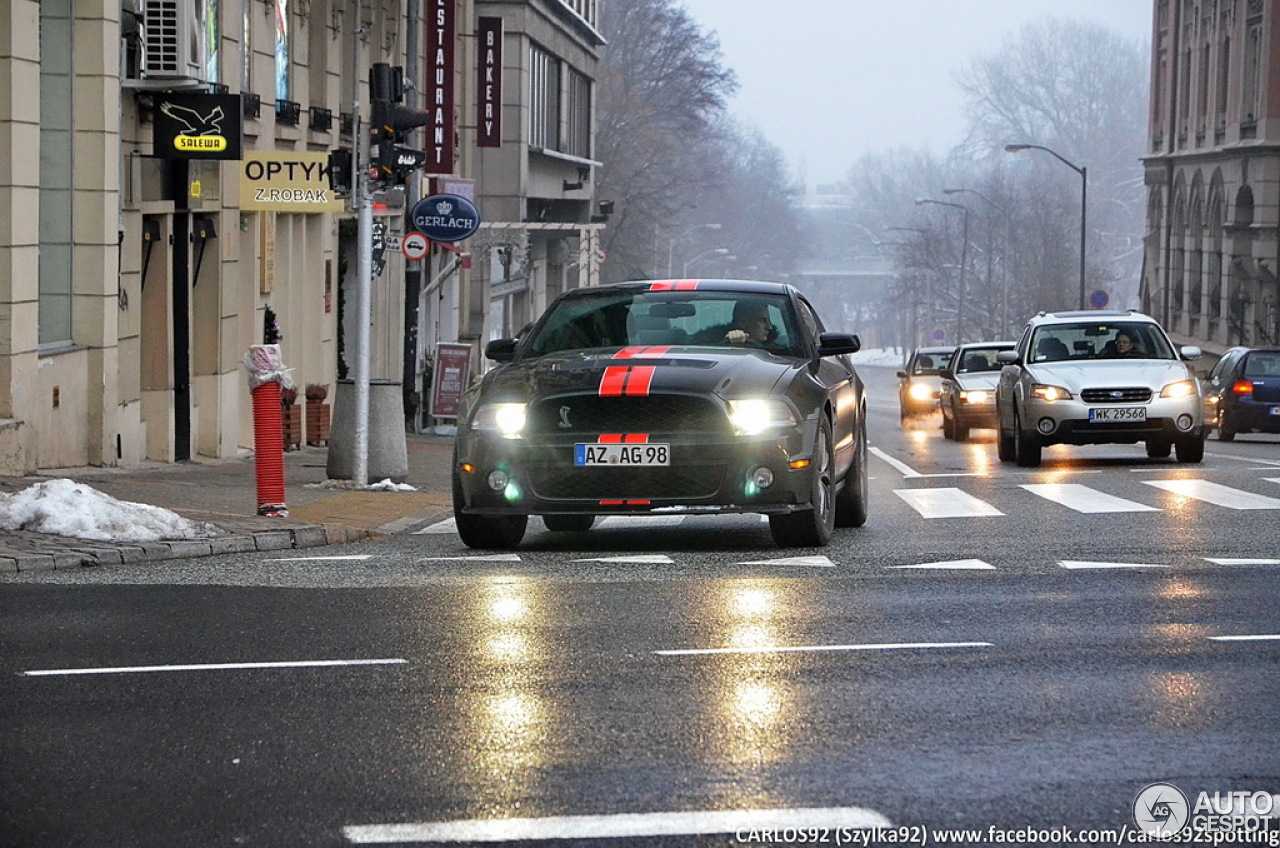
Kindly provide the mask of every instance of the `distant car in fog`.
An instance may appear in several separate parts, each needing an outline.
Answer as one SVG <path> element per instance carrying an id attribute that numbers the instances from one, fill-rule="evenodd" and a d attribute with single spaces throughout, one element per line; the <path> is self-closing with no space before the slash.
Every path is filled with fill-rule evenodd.
<path id="1" fill-rule="evenodd" d="M 944 347 L 924 347 L 913 350 L 904 369 L 897 372 L 899 383 L 900 417 L 903 423 L 915 416 L 928 415 L 938 410 L 941 385 L 941 371 L 950 365 L 954 346 Z"/>
<path id="2" fill-rule="evenodd" d="M 1208 410 L 1206 424 L 1217 429 L 1217 439 L 1231 442 L 1237 434 L 1253 432 L 1280 433 L 1280 348 L 1258 348 L 1236 347 L 1227 351 L 1210 372 L 1205 381 L 1206 400 Z"/>
<path id="3" fill-rule="evenodd" d="M 948 367 L 941 371 L 940 406 L 943 417 L 943 431 L 946 438 L 965 442 L 971 428 L 997 428 L 995 390 L 1003 364 L 997 361 L 999 351 L 1014 349 L 1014 343 L 1010 341 L 999 342 L 979 342 L 962 345 L 955 348 Z"/>

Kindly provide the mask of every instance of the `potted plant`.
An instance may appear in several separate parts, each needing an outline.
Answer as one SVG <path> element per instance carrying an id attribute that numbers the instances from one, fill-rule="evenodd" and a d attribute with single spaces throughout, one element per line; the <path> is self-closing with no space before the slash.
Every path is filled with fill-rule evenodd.
<path id="1" fill-rule="evenodd" d="M 331 414 L 330 405 L 325 402 L 327 398 L 327 385 L 311 383 L 306 385 L 304 394 L 306 399 L 306 422 L 307 444 L 312 445 L 327 444 L 329 439 Z"/>
<path id="2" fill-rule="evenodd" d="M 291 387 L 282 387 L 280 391 L 282 410 L 282 438 L 284 450 L 296 449 L 301 447 L 302 423 L 301 409 L 296 405 L 297 393 L 296 389 Z"/>

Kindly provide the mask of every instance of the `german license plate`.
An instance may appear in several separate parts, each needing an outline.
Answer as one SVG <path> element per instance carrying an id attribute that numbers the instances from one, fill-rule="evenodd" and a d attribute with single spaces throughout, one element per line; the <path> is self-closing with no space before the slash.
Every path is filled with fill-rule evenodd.
<path id="1" fill-rule="evenodd" d="M 1103 408 L 1089 408 L 1089 422 L 1121 422 L 1134 421 L 1143 422 L 1147 420 L 1147 411 L 1145 407 L 1107 407 Z"/>
<path id="2" fill-rule="evenodd" d="M 574 445 L 574 461 L 576 466 L 587 467 L 604 467 L 627 466 L 631 467 L 652 466 L 670 466 L 670 445 L 662 443 L 623 444 L 579 443 Z"/>

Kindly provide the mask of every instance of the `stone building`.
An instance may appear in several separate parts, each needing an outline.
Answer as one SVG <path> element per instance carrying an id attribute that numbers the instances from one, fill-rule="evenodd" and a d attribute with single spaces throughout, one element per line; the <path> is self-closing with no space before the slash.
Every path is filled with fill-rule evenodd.
<path id="1" fill-rule="evenodd" d="M 1148 205 L 1142 296 L 1143 309 L 1161 320 L 1180 341 L 1198 344 L 1213 354 L 1233 345 L 1280 345 L 1280 260 L 1280 11 L 1275 0 L 1154 0 L 1149 151 L 1144 160 Z"/>
<path id="2" fill-rule="evenodd" d="M 393 249 L 382 254 L 372 287 L 370 375 L 416 390 L 437 340 L 469 344 L 476 370 L 483 342 L 529 314 L 553 292 L 595 280 L 592 98 L 599 37 L 593 0 L 9 0 L 0 7 L 0 311 L 0 474 L 25 474 L 37 469 L 230 457 L 253 447 L 253 420 L 243 356 L 277 330 L 295 384 L 335 384 L 351 367 L 358 242 L 350 204 L 334 195 L 328 178 L 329 151 L 355 146 L 356 107 L 369 120 L 369 69 L 378 62 L 404 69 L 405 105 L 431 111 L 433 123 L 404 142 L 438 156 L 426 173 L 375 195 L 377 226 L 392 238 L 404 232 L 405 213 L 425 192 L 454 191 L 470 194 L 486 223 L 477 236 L 411 263 Z M 194 98 L 217 126 L 200 128 L 183 108 Z M 498 51 L 481 51 L 481 18 L 498 34 Z M 483 141 L 477 136 L 485 108 L 501 117 Z"/>

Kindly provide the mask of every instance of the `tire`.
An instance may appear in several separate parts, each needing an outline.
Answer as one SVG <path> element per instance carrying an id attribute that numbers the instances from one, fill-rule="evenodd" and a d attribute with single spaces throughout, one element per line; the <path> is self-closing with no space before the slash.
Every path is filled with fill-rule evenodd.
<path id="1" fill-rule="evenodd" d="M 958 442 L 966 442 L 969 435 L 969 427 L 962 424 L 957 420 L 953 426 L 953 439 Z"/>
<path id="2" fill-rule="evenodd" d="M 1203 460 L 1205 449 L 1205 439 L 1203 435 L 1178 439 L 1175 443 L 1176 457 L 1179 463 L 1198 463 Z"/>
<path id="3" fill-rule="evenodd" d="M 1220 421 L 1217 433 L 1217 439 L 1220 441 L 1229 442 L 1233 441 L 1238 432 L 1230 426 L 1230 421 L 1224 409 L 1220 416 Z"/>
<path id="4" fill-rule="evenodd" d="M 835 504 L 835 527 L 861 527 L 866 523 L 869 493 L 867 462 L 867 436 L 864 428 L 860 424 L 854 461 L 850 469 L 843 488 L 837 496 Z"/>
<path id="5" fill-rule="evenodd" d="M 1014 451 L 1016 464 L 1021 467 L 1038 467 L 1041 462 L 1042 447 L 1035 434 L 1025 431 L 1021 425 L 1020 416 L 1015 412 L 1014 427 Z"/>
<path id="6" fill-rule="evenodd" d="M 594 525 L 595 516 L 588 514 L 548 514 L 541 517 L 548 530 L 558 532 L 586 532 Z"/>
<path id="7" fill-rule="evenodd" d="M 950 440 L 954 440 L 956 436 L 956 426 L 954 420 L 946 416 L 944 411 L 942 427 L 944 438 Z"/>
<path id="8" fill-rule="evenodd" d="M 509 550 L 518 546 L 527 528 L 528 516 L 483 516 L 463 512 L 464 498 L 455 454 L 452 475 L 452 501 L 456 528 L 461 541 L 470 548 Z"/>
<path id="9" fill-rule="evenodd" d="M 811 467 L 812 488 L 811 493 L 811 508 L 797 512 L 769 517 L 771 535 L 778 545 L 784 547 L 823 547 L 829 543 L 834 531 L 835 507 L 833 494 L 834 488 L 834 466 L 831 442 L 831 424 L 824 418 L 820 425 L 816 439 Z"/>
<path id="10" fill-rule="evenodd" d="M 1146 453 L 1149 458 L 1164 458 L 1169 457 L 1173 447 L 1172 443 L 1165 439 L 1154 438 L 1146 440 Z"/>

